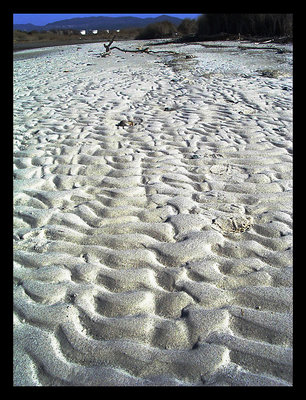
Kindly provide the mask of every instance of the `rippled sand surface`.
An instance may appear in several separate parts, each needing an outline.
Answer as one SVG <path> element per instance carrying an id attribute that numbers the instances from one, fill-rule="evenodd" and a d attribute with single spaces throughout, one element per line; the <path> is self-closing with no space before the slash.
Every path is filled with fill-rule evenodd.
<path id="1" fill-rule="evenodd" d="M 172 385 L 249 386 L 292 386 L 292 46 L 266 44 L 267 49 L 238 49 L 245 43 L 223 42 L 224 48 L 208 48 L 199 44 L 152 46 L 152 50 L 171 50 L 177 53 L 142 54 L 113 51 L 109 57 L 98 57 L 104 49 L 100 44 L 75 45 L 19 52 L 14 55 L 14 375 L 15 386 L 167 386 Z M 117 43 L 120 48 L 136 49 L 144 41 Z"/>

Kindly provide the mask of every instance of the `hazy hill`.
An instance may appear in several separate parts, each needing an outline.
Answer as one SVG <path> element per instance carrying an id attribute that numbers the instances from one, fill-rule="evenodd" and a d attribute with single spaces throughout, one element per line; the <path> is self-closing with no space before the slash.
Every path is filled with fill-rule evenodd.
<path id="1" fill-rule="evenodd" d="M 29 23 L 27 24 L 14 24 L 13 27 L 14 30 L 26 31 L 27 32 L 35 30 L 41 30 L 42 26 L 32 25 L 34 24 Z"/>
<path id="2" fill-rule="evenodd" d="M 13 24 L 13 30 L 30 31 L 34 30 L 41 31 L 46 31 L 54 29 L 63 29 L 80 30 L 85 29 L 89 30 L 94 29 L 102 30 L 107 29 L 111 30 L 116 29 L 120 29 L 132 27 L 144 27 L 152 23 L 168 20 L 175 25 L 179 25 L 182 21 L 182 19 L 165 15 L 154 18 L 141 18 L 128 16 L 126 17 L 109 17 L 105 16 L 97 17 L 72 18 L 49 23 L 43 26 L 39 26 L 31 24 Z"/>

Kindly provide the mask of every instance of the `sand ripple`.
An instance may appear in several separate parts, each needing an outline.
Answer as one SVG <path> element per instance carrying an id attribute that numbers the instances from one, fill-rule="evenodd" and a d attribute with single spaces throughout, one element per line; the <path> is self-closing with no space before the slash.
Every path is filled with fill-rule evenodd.
<path id="1" fill-rule="evenodd" d="M 146 386 L 150 385 L 275 386 L 292 384 L 292 119 L 291 76 L 269 78 L 259 75 L 205 75 L 201 67 L 172 69 L 156 56 L 116 52 L 109 58 L 96 58 L 92 50 L 98 51 L 99 44 L 68 46 L 50 56 L 14 61 L 14 384 L 18 386 Z M 121 120 L 139 121 L 133 126 L 117 126 Z"/>

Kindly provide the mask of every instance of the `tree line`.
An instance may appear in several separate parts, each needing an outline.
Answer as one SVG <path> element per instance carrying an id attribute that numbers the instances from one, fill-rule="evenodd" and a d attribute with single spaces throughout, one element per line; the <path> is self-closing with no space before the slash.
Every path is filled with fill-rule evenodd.
<path id="1" fill-rule="evenodd" d="M 201 40 L 218 35 L 268 36 L 277 37 L 285 36 L 288 37 L 293 37 L 293 14 L 232 14 L 216 13 L 218 14 L 202 14 L 197 20 L 186 18 L 177 26 L 168 21 L 163 21 L 150 24 L 143 28 L 129 28 L 121 29 L 116 36 L 117 40 L 124 39 L 132 40 L 135 39 L 144 39 L 173 38 L 177 37 L 183 40 Z M 79 32 L 62 30 L 58 32 L 54 31 L 50 32 L 14 32 L 14 39 L 20 40 L 47 39 L 57 39 L 59 34 L 62 39 L 79 36 Z M 100 31 L 95 37 L 97 39 L 108 39 L 112 34 L 112 32 Z"/>
<path id="2" fill-rule="evenodd" d="M 221 33 L 261 36 L 292 36 L 293 30 L 293 19 L 292 14 L 223 14 L 204 14 L 199 17 L 197 21 L 197 36 L 206 35 L 213 35 Z"/>
<path id="3" fill-rule="evenodd" d="M 234 35 L 279 37 L 284 36 L 288 36 L 292 37 L 293 33 L 293 18 L 292 14 L 248 14 L 244 13 L 228 14 L 216 13 L 218 14 L 202 14 L 197 20 L 185 19 L 177 27 L 168 21 L 164 21 L 151 24 L 141 30 L 135 39 L 150 39 L 168 37 L 172 37 L 176 35 L 184 36 L 185 35 L 192 35 L 198 40 L 204 37 L 222 34 Z"/>

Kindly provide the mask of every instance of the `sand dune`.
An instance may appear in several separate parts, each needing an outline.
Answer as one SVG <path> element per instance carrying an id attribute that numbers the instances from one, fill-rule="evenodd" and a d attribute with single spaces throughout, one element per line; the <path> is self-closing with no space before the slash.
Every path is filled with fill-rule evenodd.
<path id="1" fill-rule="evenodd" d="M 14 386 L 292 386 L 292 57 L 290 53 L 257 50 L 208 49 L 195 45 L 169 45 L 160 48 L 178 51 L 182 56 L 169 62 L 169 56 L 114 52 L 108 59 L 96 56 L 103 50 L 98 43 L 81 46 L 63 46 L 35 57 L 15 55 L 14 72 Z M 276 78 L 265 77 L 259 72 L 267 67 L 280 70 Z M 119 125 L 122 120 L 133 121 L 133 125 Z M 190 60 L 183 60 L 186 53 L 196 55 Z M 133 48 L 133 42 L 125 42 L 121 46 Z"/>

